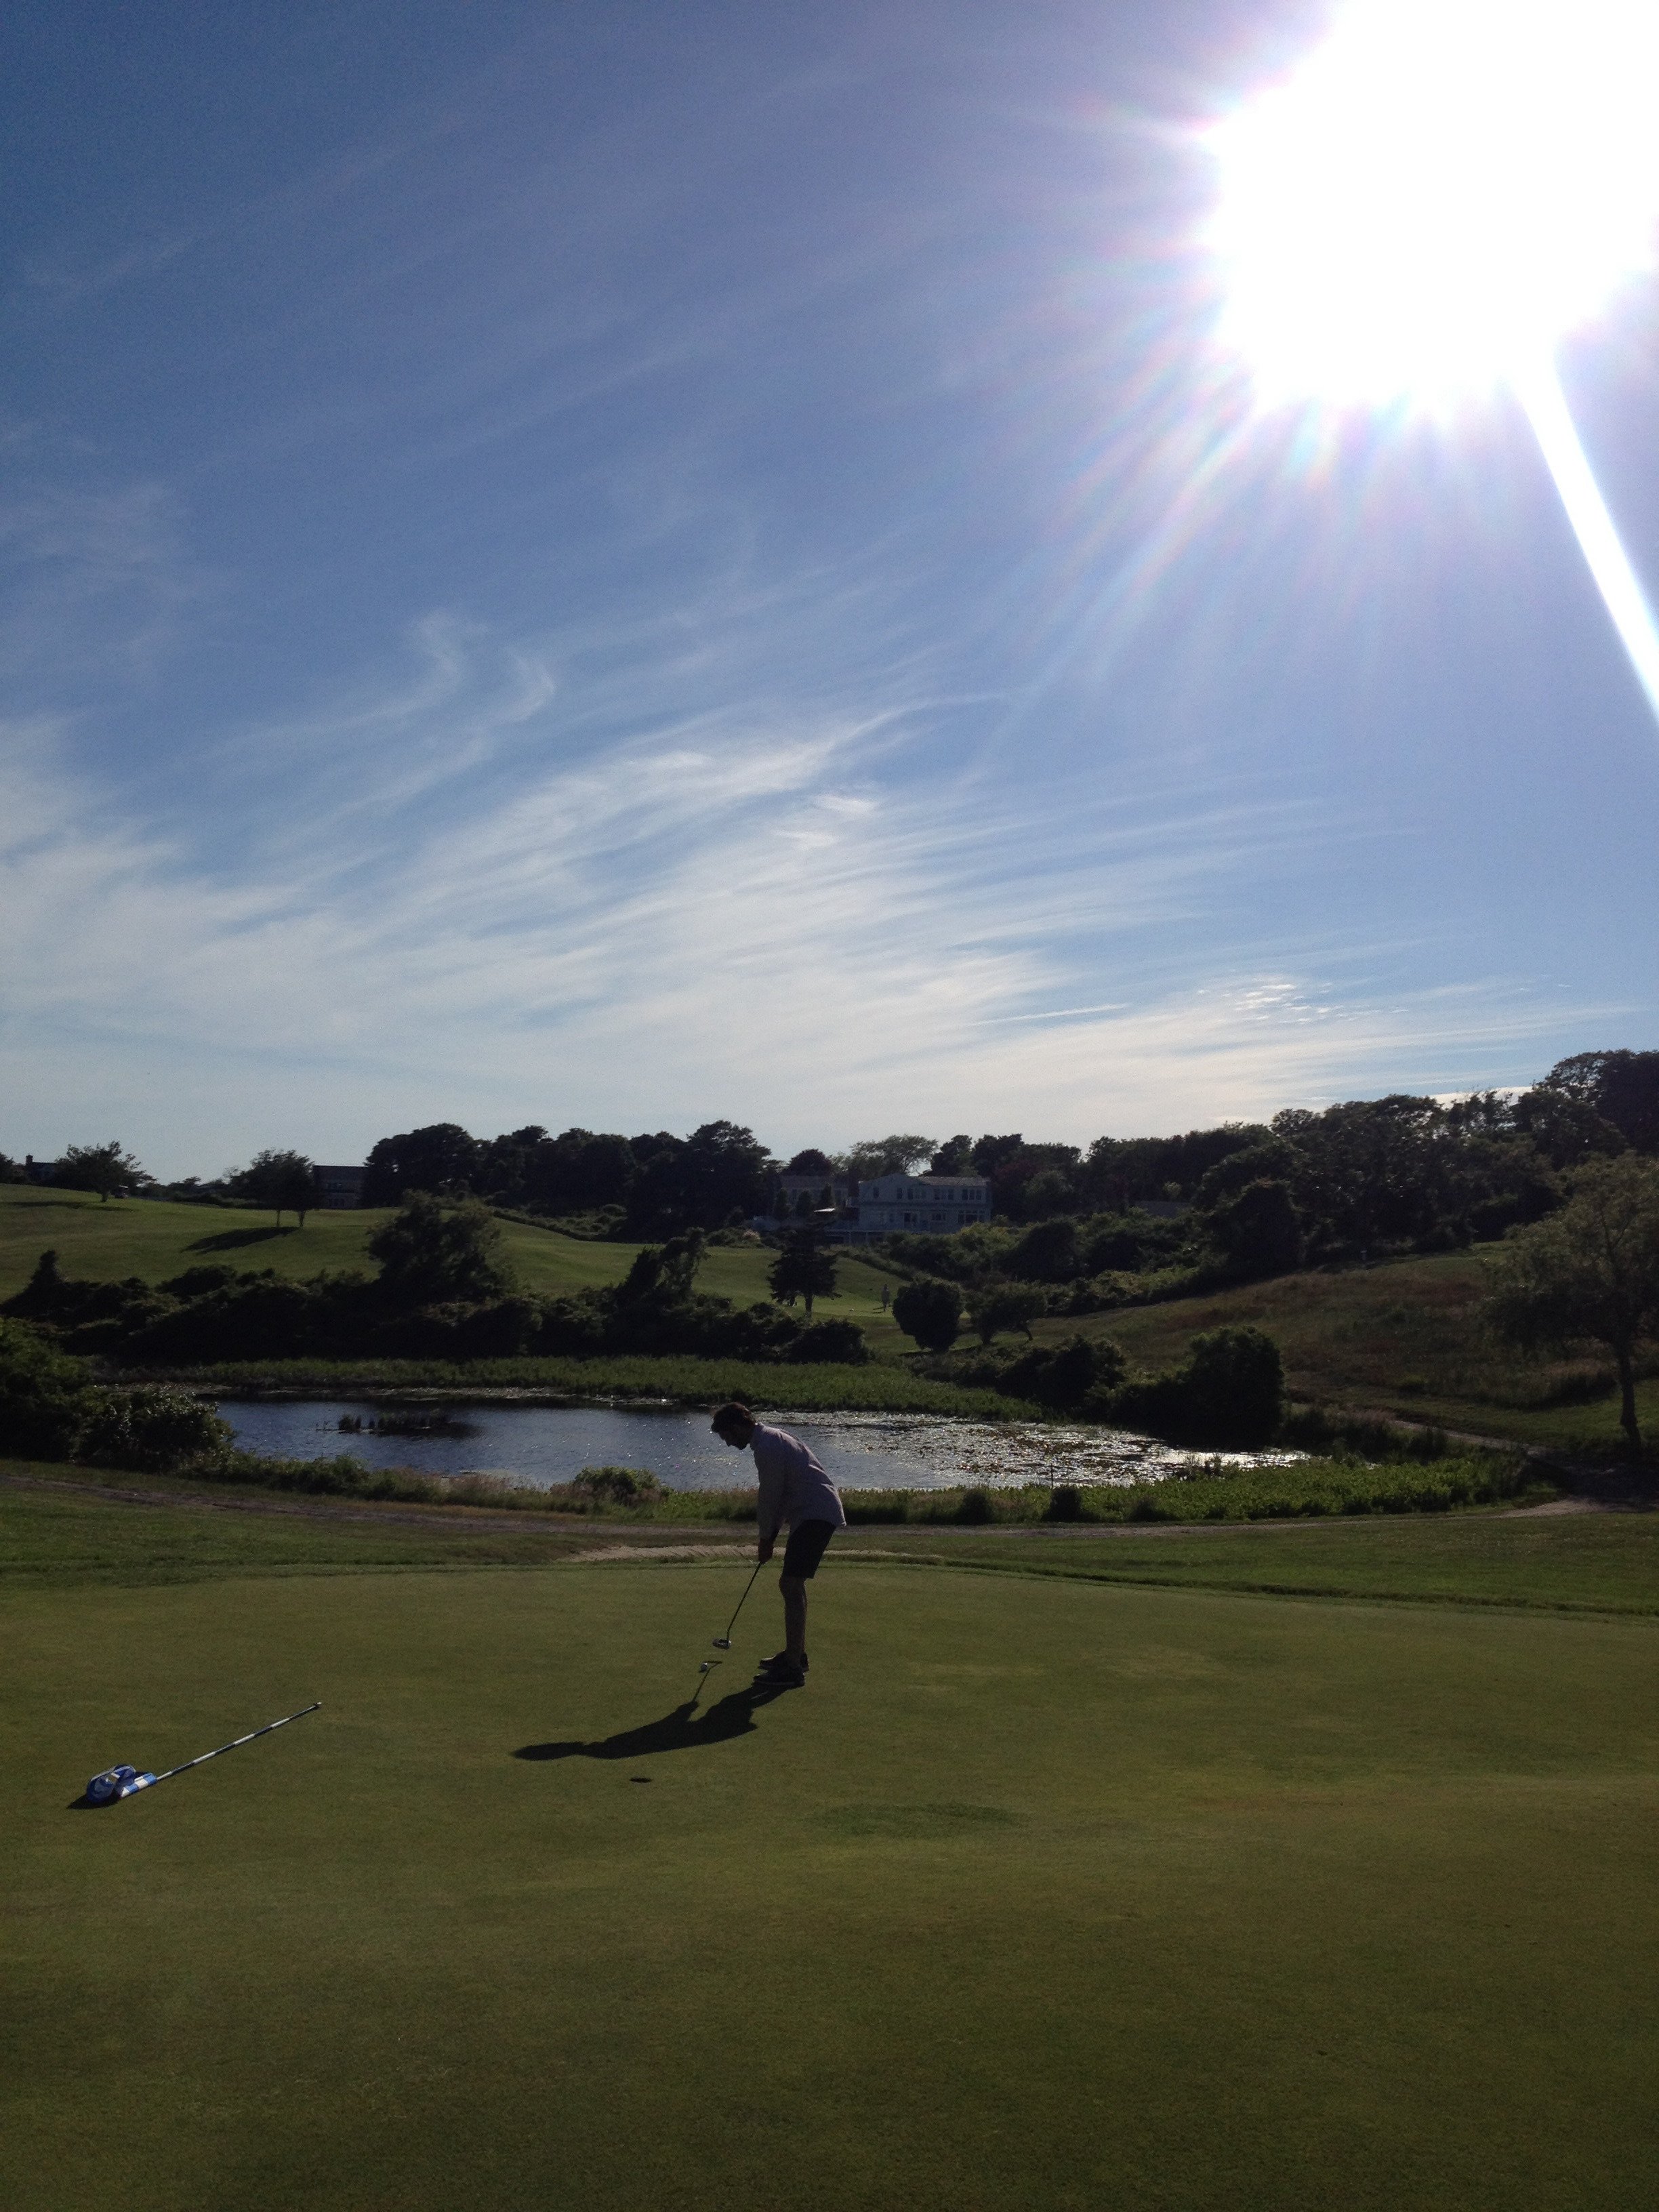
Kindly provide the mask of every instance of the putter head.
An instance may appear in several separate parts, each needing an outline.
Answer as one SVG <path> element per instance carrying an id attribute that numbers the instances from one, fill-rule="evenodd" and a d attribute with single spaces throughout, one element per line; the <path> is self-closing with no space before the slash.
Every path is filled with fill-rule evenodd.
<path id="1" fill-rule="evenodd" d="M 700 1663 L 699 1673 L 704 1674 L 720 1662 L 717 1661 L 705 1660 Z"/>
<path id="2" fill-rule="evenodd" d="M 714 1648 L 722 1650 L 728 1650 L 732 1648 L 730 1638 L 717 1638 L 713 1640 Z"/>
<path id="3" fill-rule="evenodd" d="M 85 1794 L 88 1802 L 95 1806 L 106 1805 L 123 1800 L 152 1785 L 156 1778 L 153 1773 L 137 1770 L 130 1765 L 119 1765 L 94 1778 L 88 1782 Z"/>

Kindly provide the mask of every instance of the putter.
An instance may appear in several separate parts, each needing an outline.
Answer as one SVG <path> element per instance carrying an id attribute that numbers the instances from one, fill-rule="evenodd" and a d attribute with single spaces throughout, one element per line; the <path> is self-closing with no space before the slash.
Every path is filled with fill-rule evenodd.
<path id="1" fill-rule="evenodd" d="M 320 1708 L 320 1700 L 311 1705 L 161 1773 L 141 1772 L 130 1765 L 117 1765 L 91 1778 L 85 1793 L 88 1803 L 97 1806 L 119 1802 L 250 1741 Z"/>
<path id="2" fill-rule="evenodd" d="M 729 1650 L 732 1647 L 732 1631 L 763 1563 L 758 1561 L 733 1613 L 726 1633 L 713 1639 L 714 1649 Z"/>

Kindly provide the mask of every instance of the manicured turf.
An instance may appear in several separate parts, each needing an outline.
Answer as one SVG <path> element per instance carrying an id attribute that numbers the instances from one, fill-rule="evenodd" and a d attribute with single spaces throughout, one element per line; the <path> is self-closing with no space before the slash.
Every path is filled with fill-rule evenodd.
<path id="1" fill-rule="evenodd" d="M 696 1720 L 678 1712 L 739 1584 L 732 1568 L 653 1565 L 268 1579 L 8 1593 L 0 1843 L 8 1872 L 0 2119 L 13 2212 L 95 2203 L 381 2212 L 929 2207 L 1516 2212 L 1648 2206 L 1655 2189 L 1652 1826 L 1659 1800 L 1659 1626 L 1653 1622 L 1265 1599 L 832 1564 L 816 1586 L 811 1688 L 751 1708 L 738 1662 L 771 1646 L 771 1594 Z M 98 1814 L 68 1809 L 85 1776 L 114 1757 L 171 1763 L 317 1696 L 321 1713 L 134 1802 Z"/>
<path id="2" fill-rule="evenodd" d="M 1659 1614 L 1659 1512 L 1563 1515 L 1485 1513 L 1402 1516 L 1188 1533 L 1125 1532 L 1110 1539 L 1042 1531 L 1011 1537 L 986 1532 L 951 1532 L 946 1540 L 908 1530 L 871 1531 L 868 1540 L 902 1559 L 924 1558 L 946 1565 L 1183 1588 Z"/>
<path id="3" fill-rule="evenodd" d="M 1011 1535 L 986 1528 L 851 1528 L 836 1549 L 872 1560 L 1198 1588 L 1644 1613 L 1659 1613 L 1659 1513 L 1522 1516 L 1486 1512 L 1178 1532 L 1129 1528 L 1108 1537 L 1053 1528 Z M 593 1547 L 749 1544 L 753 1539 L 741 1526 L 706 1525 L 684 1531 L 648 1523 L 529 1524 L 459 1510 L 410 1516 L 407 1509 L 306 1499 L 281 1512 L 267 1492 L 210 1490 L 179 1480 L 2 1462 L 0 1472 L 32 1477 L 37 1487 L 0 1486 L 0 1587 L 137 1584 L 248 1575 L 548 1564 Z M 77 1486 L 91 1483 L 171 1496 L 174 1505 L 106 1502 Z"/>

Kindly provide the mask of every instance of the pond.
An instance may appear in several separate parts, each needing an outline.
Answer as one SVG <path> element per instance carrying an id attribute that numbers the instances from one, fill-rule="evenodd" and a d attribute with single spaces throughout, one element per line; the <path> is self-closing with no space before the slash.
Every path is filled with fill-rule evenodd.
<path id="1" fill-rule="evenodd" d="M 649 1471 L 670 1489 L 698 1490 L 752 1486 L 753 1460 L 728 1449 L 709 1431 L 708 1413 L 678 1407 L 545 1406 L 522 1402 L 361 1399 L 220 1401 L 240 1447 L 267 1455 L 304 1459 L 348 1453 L 370 1465 L 448 1475 L 487 1472 L 538 1488 L 567 1482 L 586 1466 L 613 1465 Z M 1188 1452 L 1124 1432 L 1036 1423 L 988 1423 L 927 1415 L 853 1413 L 801 1416 L 764 1414 L 805 1441 L 842 1488 L 929 1489 L 972 1483 L 1002 1486 L 1021 1483 L 1116 1484 L 1158 1479 L 1218 1456 L 1229 1468 L 1283 1463 L 1303 1455 L 1278 1452 L 1210 1454 Z"/>

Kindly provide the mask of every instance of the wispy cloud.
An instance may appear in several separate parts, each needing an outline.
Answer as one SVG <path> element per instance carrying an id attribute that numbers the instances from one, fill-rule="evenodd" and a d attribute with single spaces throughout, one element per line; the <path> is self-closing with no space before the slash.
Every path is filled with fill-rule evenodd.
<path id="1" fill-rule="evenodd" d="M 331 746 L 353 763 L 360 799 L 343 805 L 338 778 L 292 779 L 285 823 L 228 879 L 190 848 L 125 815 L 41 721 L 9 732 L 0 800 L 0 921 L 9 951 L 3 1006 L 12 1093 L 37 1119 L 0 1141 L 43 1151 L 125 1109 L 123 1132 L 155 1165 L 183 1171 L 269 1141 L 351 1158 L 386 1127 L 454 1115 L 486 1129 L 527 1119 L 633 1127 L 738 1114 L 775 1143 L 845 1139 L 873 1121 L 1021 1127 L 1071 1138 L 1270 1112 L 1287 1102 L 1346 1094 L 1410 1065 L 1425 1088 L 1468 1084 L 1544 1018 L 1510 994 L 1436 993 L 1394 1002 L 1233 946 L 1224 975 L 1201 986 L 1171 971 L 1162 933 L 1207 911 L 1282 824 L 1235 805 L 1199 821 L 1103 820 L 1100 808 L 1043 791 L 1023 806 L 894 774 L 890 714 L 787 708 L 756 698 L 565 746 L 559 717 L 582 725 L 586 707 L 552 674 L 557 648 L 504 647 L 473 626 L 436 617 L 417 633 L 415 672 L 259 737 L 303 763 Z M 531 729 L 501 779 L 479 773 L 483 756 Z"/>

